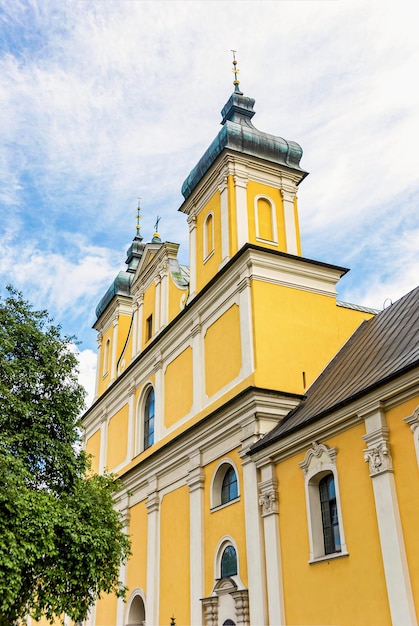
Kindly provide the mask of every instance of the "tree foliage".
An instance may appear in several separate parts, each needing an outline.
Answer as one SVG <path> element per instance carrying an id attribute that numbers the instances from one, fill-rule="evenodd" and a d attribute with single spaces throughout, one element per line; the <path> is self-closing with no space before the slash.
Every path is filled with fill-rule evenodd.
<path id="1" fill-rule="evenodd" d="M 50 619 L 66 614 L 76 621 L 84 619 L 90 606 L 102 593 L 111 592 L 123 595 L 125 590 L 118 578 L 120 564 L 126 561 L 129 551 L 129 540 L 125 533 L 123 520 L 113 506 L 113 498 L 120 486 L 113 475 L 92 475 L 89 460 L 81 448 L 80 439 L 81 426 L 79 417 L 84 406 L 85 391 L 78 382 L 77 358 L 70 348 L 71 338 L 61 336 L 61 328 L 53 324 L 46 311 L 36 311 L 23 299 L 21 294 L 9 287 L 9 295 L 0 301 L 0 626 L 16 624 L 28 614 L 36 619 L 43 615 Z"/>

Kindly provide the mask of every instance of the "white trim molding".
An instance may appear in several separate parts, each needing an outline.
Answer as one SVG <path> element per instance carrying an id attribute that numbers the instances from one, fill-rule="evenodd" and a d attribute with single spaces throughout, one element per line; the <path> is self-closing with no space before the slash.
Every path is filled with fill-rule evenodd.
<path id="1" fill-rule="evenodd" d="M 308 524 L 308 530 L 310 550 L 309 564 L 324 560 L 348 555 L 344 531 L 338 475 L 336 464 L 337 449 L 314 441 L 311 448 L 307 450 L 304 460 L 299 463 L 304 475 Z M 321 479 L 331 474 L 333 475 L 335 491 L 341 549 L 340 551 L 326 554 L 323 532 L 323 524 L 320 499 L 319 484 Z"/>
<path id="2" fill-rule="evenodd" d="M 417 622 L 400 514 L 392 464 L 389 436 L 389 429 L 386 425 L 385 412 L 379 402 L 376 407 L 364 416 L 365 421 L 366 433 L 363 438 L 368 447 L 364 452 L 364 459 L 369 465 L 370 476 L 372 481 L 385 578 L 392 622 L 393 626 L 417 626 Z"/>
<path id="3" fill-rule="evenodd" d="M 417 461 L 419 469 L 419 405 L 411 415 L 407 417 L 403 420 L 411 429 L 413 434 L 413 438 Z"/>

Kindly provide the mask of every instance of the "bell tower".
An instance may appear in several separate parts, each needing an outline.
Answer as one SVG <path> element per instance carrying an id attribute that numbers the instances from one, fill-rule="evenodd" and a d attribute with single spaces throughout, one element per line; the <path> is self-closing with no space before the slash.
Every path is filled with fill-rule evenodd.
<path id="1" fill-rule="evenodd" d="M 190 296 L 197 294 L 243 246 L 249 243 L 301 257 L 297 204 L 297 187 L 307 174 L 300 166 L 302 150 L 299 144 L 258 130 L 252 123 L 255 100 L 244 95 L 239 86 L 237 63 L 235 56 L 233 62 L 234 90 L 221 112 L 222 118 L 222 129 L 183 183 L 182 192 L 185 199 L 179 210 L 187 214 L 190 234 Z"/>

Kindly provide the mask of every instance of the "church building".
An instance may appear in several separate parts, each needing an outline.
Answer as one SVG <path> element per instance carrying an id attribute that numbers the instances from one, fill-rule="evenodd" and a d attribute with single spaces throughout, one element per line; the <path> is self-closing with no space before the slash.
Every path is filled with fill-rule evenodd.
<path id="1" fill-rule="evenodd" d="M 298 217 L 297 191 L 307 174 L 301 166 L 302 150 L 297 143 L 260 131 L 253 124 L 254 100 L 241 92 L 236 76 L 233 92 L 223 109 L 219 133 L 183 183 L 181 210 L 189 228 L 189 267 L 178 261 L 178 244 L 164 240 L 157 231 L 147 244 L 139 227 L 127 254 L 126 269 L 119 273 L 97 307 L 98 360 L 95 402 L 83 417 L 85 448 L 93 457 L 93 470 L 116 472 L 124 483 L 115 505 L 125 517 L 133 553 L 119 574 L 128 590 L 125 602 L 111 595 L 101 598 L 92 609 L 87 626 L 176 626 L 417 625 L 419 605 L 419 288 L 380 312 L 338 300 L 337 284 L 348 269 L 302 256 Z"/>

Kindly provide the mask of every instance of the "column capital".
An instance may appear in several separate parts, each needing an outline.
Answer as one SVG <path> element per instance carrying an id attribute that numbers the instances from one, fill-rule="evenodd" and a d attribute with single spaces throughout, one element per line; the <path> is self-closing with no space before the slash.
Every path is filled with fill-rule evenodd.
<path id="1" fill-rule="evenodd" d="M 189 214 L 187 218 L 187 222 L 189 226 L 189 230 L 190 232 L 196 228 L 197 217 L 196 212 L 196 207 L 194 207 L 192 211 Z"/>
<path id="2" fill-rule="evenodd" d="M 281 188 L 280 191 L 282 198 L 286 201 L 293 202 L 296 195 L 296 190 L 295 190 L 291 188 Z"/>
<path id="3" fill-rule="evenodd" d="M 158 512 L 160 507 L 160 500 L 158 491 L 156 491 L 149 494 L 146 503 L 146 507 L 149 515 L 150 514 L 156 512 Z"/>
<path id="4" fill-rule="evenodd" d="M 278 500 L 278 481 L 274 478 L 259 483 L 260 494 L 259 499 L 259 504 L 262 508 L 262 517 L 274 514 L 278 515 L 279 511 Z"/>
<path id="5" fill-rule="evenodd" d="M 372 477 L 387 472 L 393 472 L 392 459 L 390 452 L 389 433 L 389 428 L 383 427 L 363 436 L 363 440 L 367 443 L 368 448 L 364 450 L 364 459 L 369 465 L 370 476 Z"/>

